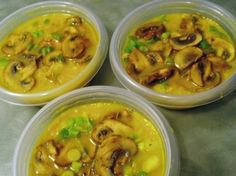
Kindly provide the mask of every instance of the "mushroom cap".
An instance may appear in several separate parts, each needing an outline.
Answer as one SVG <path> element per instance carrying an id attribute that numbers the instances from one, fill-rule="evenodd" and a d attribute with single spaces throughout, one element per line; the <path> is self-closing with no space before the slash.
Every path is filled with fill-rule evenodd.
<path id="1" fill-rule="evenodd" d="M 175 37 L 170 39 L 170 43 L 173 47 L 173 48 L 177 50 L 181 50 L 187 47 L 194 46 L 201 42 L 202 38 L 202 35 L 198 33 L 190 33 L 190 34 L 183 36 Z"/>
<path id="2" fill-rule="evenodd" d="M 64 39 L 64 40 L 62 44 L 62 48 L 63 54 L 65 57 L 74 58 L 78 57 L 82 57 L 86 49 L 86 47 L 85 40 L 79 36 L 77 35 L 70 35 L 68 36 Z"/>
<path id="3" fill-rule="evenodd" d="M 31 42 L 32 40 L 32 35 L 30 33 L 26 32 L 24 33 L 18 34 L 14 33 L 10 35 L 6 43 L 6 44 L 3 45 L 2 50 L 5 54 L 12 56 L 12 55 L 16 55 L 23 52 Z"/>
<path id="4" fill-rule="evenodd" d="M 113 135 L 118 135 L 127 136 L 131 134 L 132 130 L 132 128 L 126 124 L 117 120 L 111 119 L 106 119 L 96 126 L 92 133 L 92 138 L 96 143 L 101 144 L 108 136 Z"/>
<path id="5" fill-rule="evenodd" d="M 217 56 L 222 58 L 228 62 L 232 61 L 235 57 L 235 50 L 233 45 L 225 40 L 220 38 L 214 38 L 211 43 L 212 47 L 212 48 L 216 50 L 216 54 Z"/>
<path id="6" fill-rule="evenodd" d="M 34 86 L 35 82 L 34 78 L 32 77 L 37 68 L 36 63 L 35 61 L 31 61 L 26 63 L 24 63 L 20 61 L 11 61 L 7 66 L 4 71 L 3 76 L 4 76 L 4 80 L 9 88 L 20 92 L 26 92 L 28 91 Z"/>
<path id="7" fill-rule="evenodd" d="M 118 176 L 122 176 L 122 172 L 123 166 L 124 165 L 129 161 L 131 157 L 135 155 L 138 151 L 137 145 L 135 143 L 132 139 L 124 137 L 118 135 L 114 135 L 107 138 L 106 138 L 98 149 L 97 154 L 95 158 L 95 168 L 96 172 L 102 176 L 109 176 L 113 175 Z M 119 161 L 123 160 L 122 161 L 124 162 L 117 162 Z M 115 170 L 113 169 L 116 168 Z"/>
<path id="8" fill-rule="evenodd" d="M 187 47 L 181 50 L 176 54 L 174 58 L 175 66 L 181 70 L 182 70 L 186 68 L 191 65 L 199 59 L 203 54 L 202 50 L 197 47 Z"/>

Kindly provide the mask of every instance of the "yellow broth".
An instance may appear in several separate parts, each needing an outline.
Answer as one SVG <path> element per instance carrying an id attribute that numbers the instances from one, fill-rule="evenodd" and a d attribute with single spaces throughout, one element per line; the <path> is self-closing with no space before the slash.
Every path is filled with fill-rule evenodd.
<path id="1" fill-rule="evenodd" d="M 36 17 L 25 22 L 16 27 L 4 40 L 0 42 L 0 86 L 14 92 L 25 93 L 33 93 L 45 91 L 58 87 L 71 80 L 81 72 L 89 63 L 96 51 L 99 39 L 94 27 L 87 21 L 81 17 L 63 13 L 54 13 Z"/>
<path id="2" fill-rule="evenodd" d="M 221 25 L 209 18 L 202 16 L 199 14 L 174 13 L 158 16 L 140 25 L 131 32 L 127 38 L 121 57 L 122 63 L 125 69 L 130 76 L 139 83 L 155 91 L 163 93 L 179 95 L 190 94 L 205 91 L 215 87 L 225 81 L 234 73 L 236 65 L 235 56 L 235 47 L 231 38 Z"/>
<path id="3" fill-rule="evenodd" d="M 135 110 L 119 103 L 113 102 L 96 102 L 92 103 L 80 104 L 66 110 L 55 117 L 43 132 L 37 141 L 32 153 L 31 160 L 29 167 L 29 176 L 55 175 L 59 176 L 76 175 L 90 175 L 103 176 L 112 175 L 139 176 L 143 174 L 150 176 L 165 175 L 166 169 L 166 152 L 162 137 L 159 130 L 142 114 Z"/>

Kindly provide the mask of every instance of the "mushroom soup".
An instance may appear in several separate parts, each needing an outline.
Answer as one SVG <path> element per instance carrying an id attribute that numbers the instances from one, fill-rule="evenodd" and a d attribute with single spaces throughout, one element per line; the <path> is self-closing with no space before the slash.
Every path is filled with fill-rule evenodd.
<path id="1" fill-rule="evenodd" d="M 12 31 L 0 44 L 0 86 L 1 86 L 11 91 L 21 93 L 32 93 L 46 91 L 57 87 L 72 79 L 82 71 L 89 63 L 96 51 L 98 43 L 98 36 L 92 25 L 84 19 L 78 16 L 73 16 L 65 13 L 55 13 L 33 18 L 21 24 Z"/>
<path id="2" fill-rule="evenodd" d="M 36 143 L 32 155 L 29 170 L 30 176 L 43 176 L 47 175 L 66 176 L 144 176 L 148 176 L 165 175 L 166 163 L 166 156 L 164 144 L 162 137 L 159 131 L 145 116 L 134 109 L 118 103 L 109 101 L 105 102 L 98 101 L 98 102 L 78 104 L 62 112 L 55 116 L 53 121 L 48 125 Z"/>
<path id="3" fill-rule="evenodd" d="M 135 28 L 129 35 L 122 52 L 122 63 L 127 73 L 135 80 L 139 83 L 158 92 L 170 94 L 182 95 L 205 91 L 215 87 L 230 77 L 234 73 L 236 65 L 235 56 L 235 46 L 228 33 L 217 23 L 211 19 L 198 14 L 176 13 L 158 16 Z"/>

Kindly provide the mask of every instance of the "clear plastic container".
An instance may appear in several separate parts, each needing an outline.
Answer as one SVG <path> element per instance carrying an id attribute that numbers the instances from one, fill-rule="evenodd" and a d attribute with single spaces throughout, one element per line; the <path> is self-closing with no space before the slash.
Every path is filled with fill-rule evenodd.
<path id="1" fill-rule="evenodd" d="M 126 38 L 132 29 L 143 23 L 149 19 L 159 15 L 171 13 L 198 13 L 202 15 L 212 19 L 221 24 L 231 37 L 233 42 L 236 43 L 236 20 L 234 16 L 224 9 L 215 4 L 206 1 L 192 0 L 181 0 L 177 1 L 173 0 L 166 0 L 164 1 L 154 1 L 143 5 L 134 10 L 123 19 L 117 27 L 112 37 L 110 48 L 110 62 L 114 73 L 119 81 L 127 88 L 141 95 L 156 104 L 164 107 L 176 109 L 182 109 L 194 107 L 210 103 L 219 99 L 223 97 L 233 91 L 236 87 L 236 74 L 233 74 L 230 78 L 214 88 L 204 92 L 187 95 L 173 95 L 161 93 L 156 92 L 148 88 L 141 85 L 134 80 L 128 75 L 123 67 L 120 59 L 122 51 Z"/>
<path id="2" fill-rule="evenodd" d="M 69 108 L 78 103 L 93 102 L 100 100 L 109 100 L 117 102 L 126 105 L 135 109 L 146 116 L 154 125 L 160 132 L 165 146 L 166 152 L 166 176 L 172 176 L 179 175 L 179 157 L 176 142 L 173 131 L 164 117 L 158 109 L 150 103 L 140 96 L 133 93 L 127 90 L 119 88 L 114 87 L 102 86 L 92 86 L 73 91 L 58 98 L 49 103 L 40 110 L 30 121 L 25 128 L 20 137 L 15 150 L 13 161 L 13 176 L 27 176 L 29 163 L 33 147 L 38 137 L 47 126 L 53 119 L 57 114 Z"/>
<path id="3" fill-rule="evenodd" d="M 85 86 L 95 75 L 102 65 L 106 57 L 107 52 L 108 48 L 108 38 L 106 30 L 99 18 L 88 9 L 80 5 L 81 4 L 59 1 L 46 1 L 44 2 L 36 3 L 25 7 L 18 10 L 4 19 L 0 23 L 0 41 L 13 30 L 17 26 L 23 22 L 32 18 L 46 14 L 53 13 L 66 13 L 74 15 L 78 15 L 85 19 L 90 23 L 91 23 L 97 32 L 98 33 L 99 41 L 98 47 L 95 54 L 93 58 L 88 65 L 80 74 L 76 75 L 73 79 L 54 89 L 47 91 L 36 93 L 30 93 L 26 94 L 22 93 L 15 93 L 0 87 L 0 98 L 5 101 L 15 104 L 22 105 L 41 105 L 45 104 L 49 101 L 56 97 L 76 88 Z"/>

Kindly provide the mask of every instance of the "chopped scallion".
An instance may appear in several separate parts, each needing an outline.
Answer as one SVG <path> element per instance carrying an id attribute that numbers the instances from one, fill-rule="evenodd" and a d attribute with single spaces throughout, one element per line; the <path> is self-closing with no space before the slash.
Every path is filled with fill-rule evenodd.
<path id="1" fill-rule="evenodd" d="M 35 44 L 34 43 L 30 43 L 27 47 L 28 51 L 30 51 L 34 48 Z"/>
<path id="2" fill-rule="evenodd" d="M 51 34 L 53 38 L 54 39 L 58 41 L 62 41 L 63 37 L 60 33 L 55 33 L 57 32 Z"/>
<path id="3" fill-rule="evenodd" d="M 163 34 L 162 32 L 161 39 L 163 40 L 167 40 L 169 38 L 170 34 L 169 32 L 164 32 Z"/>
<path id="4" fill-rule="evenodd" d="M 147 172 L 143 171 L 139 171 L 135 176 L 148 176 L 149 174 Z"/>
<path id="5" fill-rule="evenodd" d="M 45 56 L 54 50 L 54 48 L 50 46 L 47 46 L 41 49 L 41 53 L 44 57 Z"/>
<path id="6" fill-rule="evenodd" d="M 60 130 L 59 135 L 61 138 L 68 138 L 69 136 L 69 130 L 66 128 L 64 128 Z"/>
<path id="7" fill-rule="evenodd" d="M 37 30 L 33 32 L 32 31 L 33 36 L 37 38 L 38 38 L 42 36 L 43 36 L 44 32 L 43 30 Z"/>
<path id="8" fill-rule="evenodd" d="M 7 57 L 0 57 L 0 66 L 3 67 L 7 66 L 9 62 L 9 61 Z"/>
<path id="9" fill-rule="evenodd" d="M 72 162 L 71 166 L 71 170 L 72 170 L 77 173 L 78 172 L 79 172 L 82 166 L 82 163 L 80 162 Z"/>

